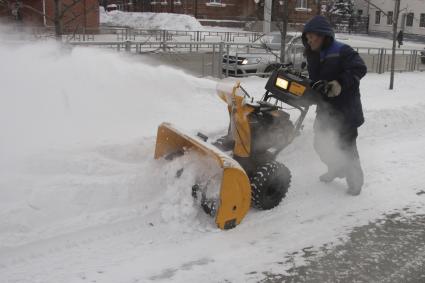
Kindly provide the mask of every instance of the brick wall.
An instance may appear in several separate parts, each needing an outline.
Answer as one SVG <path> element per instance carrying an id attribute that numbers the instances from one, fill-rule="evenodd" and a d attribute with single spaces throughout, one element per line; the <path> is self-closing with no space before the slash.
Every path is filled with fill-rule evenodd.
<path id="1" fill-rule="evenodd" d="M 297 8 L 297 1 L 291 0 L 289 0 L 289 22 L 292 23 L 304 23 L 310 19 L 312 17 L 317 14 L 318 10 L 318 8 L 315 0 L 308 0 L 307 3 L 307 9 L 303 9 Z M 279 1 L 274 1 L 274 11 L 275 11 L 272 16 L 272 20 L 274 21 L 278 21 L 283 13 L 283 8 L 279 3 Z"/>
<path id="2" fill-rule="evenodd" d="M 157 12 L 177 13 L 193 15 L 200 19 L 231 20 L 263 20 L 263 0 L 257 4 L 252 0 L 221 0 L 221 3 L 212 3 L 212 0 L 182 0 L 178 1 L 172 0 L 140 0 L 131 5 L 127 5 L 128 0 L 103 0 L 110 4 L 116 4 L 126 11 Z M 308 0 L 307 10 L 296 9 L 296 0 L 289 0 L 290 11 L 290 21 L 300 23 L 304 22 L 317 13 L 317 5 L 315 0 Z M 274 13 L 273 17 L 277 19 L 282 10 L 278 0 L 274 0 Z"/>
<path id="3" fill-rule="evenodd" d="M 95 28 L 99 28 L 99 15 L 98 0 L 77 0 L 80 1 L 76 4 L 65 13 L 63 19 L 64 29 L 72 30 L 77 27 Z M 19 10 L 22 18 L 22 22 L 27 25 L 43 26 L 45 21 L 48 26 L 53 26 L 54 10 L 54 1 L 52 0 L 29 0 L 23 0 L 21 8 Z M 72 4 L 72 0 L 61 0 L 66 5 Z M 45 18 L 43 15 L 45 10 Z M 3 15 L 6 16 L 7 13 Z"/>
<path id="4" fill-rule="evenodd" d="M 230 20 L 246 20 L 256 18 L 256 6 L 254 0 L 223 0 L 221 4 L 215 4 L 208 0 L 198 0 L 197 18 L 202 19 L 207 19 Z"/>
<path id="5" fill-rule="evenodd" d="M 63 24 L 65 29 L 72 30 L 76 28 L 99 28 L 99 7 L 98 0 L 79 0 L 79 2 L 71 8 L 64 13 Z M 47 25 L 53 25 L 54 11 L 54 0 L 46 0 L 46 15 L 48 16 Z M 72 2 L 72 0 L 62 0 L 64 5 L 70 5 Z"/>
<path id="6" fill-rule="evenodd" d="M 38 0 L 27 0 L 22 2 L 18 9 L 19 13 L 19 17 L 23 23 L 30 25 L 41 25 L 43 22 L 42 12 L 43 10 L 42 1 Z M 12 15 L 12 10 L 19 6 L 15 6 L 15 2 L 10 1 L 10 6 L 0 6 L 0 17 L 4 20 L 11 22 L 16 21 L 16 16 Z M 40 13 L 36 13 L 25 7 L 27 6 L 31 7 L 35 9 Z"/>

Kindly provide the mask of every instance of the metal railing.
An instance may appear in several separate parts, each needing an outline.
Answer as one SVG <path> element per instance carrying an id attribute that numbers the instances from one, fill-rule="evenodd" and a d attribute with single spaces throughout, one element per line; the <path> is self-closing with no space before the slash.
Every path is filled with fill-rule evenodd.
<path id="1" fill-rule="evenodd" d="M 64 29 L 64 38 L 68 41 L 110 41 L 114 40 L 119 41 L 125 41 L 129 40 L 136 41 L 145 41 L 148 39 L 151 41 L 162 41 L 166 42 L 171 41 L 196 42 L 218 42 L 247 43 L 251 43 L 255 41 L 263 35 L 262 33 L 241 31 L 211 31 L 205 30 L 191 31 L 171 30 L 149 29 L 143 29 L 116 27 L 104 27 L 97 29 L 82 28 L 74 29 Z M 54 27 L 41 27 L 32 29 L 35 37 L 40 38 L 51 37 L 54 33 Z"/>
<path id="2" fill-rule="evenodd" d="M 73 46 L 89 46 L 109 49 L 142 55 L 147 55 L 163 61 L 165 63 L 177 66 L 190 71 L 195 74 L 202 76 L 212 76 L 216 77 L 265 75 L 264 68 L 256 68 L 255 64 L 252 65 L 252 69 L 242 73 L 241 68 L 247 69 L 247 67 L 242 65 L 241 60 L 231 60 L 230 57 L 237 58 L 254 57 L 263 58 L 262 62 L 266 61 L 269 66 L 278 63 L 280 60 L 278 51 L 272 51 L 263 49 L 264 45 L 241 43 L 215 42 L 206 42 L 188 41 L 184 42 L 164 41 L 125 41 L 123 42 L 69 42 Z M 381 74 L 390 71 L 391 61 L 391 49 L 377 48 L 358 47 L 354 48 L 360 55 L 366 63 L 369 72 Z M 421 50 L 398 49 L 396 53 L 395 64 L 395 70 L 398 72 L 425 71 L 425 64 L 421 62 Z M 301 62 L 305 60 L 303 56 L 303 47 L 297 46 L 288 46 L 286 53 L 287 62 L 293 62 L 295 66 L 300 66 Z"/>

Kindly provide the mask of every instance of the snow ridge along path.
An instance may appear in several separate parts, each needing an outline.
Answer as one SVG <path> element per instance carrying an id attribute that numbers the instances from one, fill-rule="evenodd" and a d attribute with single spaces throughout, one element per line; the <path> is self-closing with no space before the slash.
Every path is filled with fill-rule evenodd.
<path id="1" fill-rule="evenodd" d="M 156 130 L 161 121 L 169 121 L 192 133 L 203 132 L 216 135 L 227 130 L 227 108 L 215 95 L 216 81 L 196 78 L 164 66 L 155 67 L 133 62 L 128 58 L 96 50 L 76 48 L 71 51 L 62 50 L 52 43 L 41 43 L 10 49 L 0 46 L 0 59 L 4 67 L 0 71 L 0 129 L 0 278 L 5 282 L 200 282 L 237 282 L 256 281 L 264 278 L 262 272 L 281 273 L 285 271 L 284 261 L 285 255 L 306 247 L 339 242 L 354 227 L 368 222 L 394 210 L 410 207 L 419 213 L 424 210 L 425 196 L 417 193 L 424 190 L 425 156 L 425 98 L 419 82 L 425 78 L 423 73 L 397 74 L 395 92 L 386 91 L 388 77 L 369 74 L 361 83 L 367 123 L 360 130 L 359 147 L 366 175 L 365 191 L 358 197 L 350 197 L 345 192 L 345 183 L 339 182 L 328 185 L 318 183 L 317 176 L 324 170 L 312 148 L 312 127 L 314 111 L 308 116 L 303 134 L 278 158 L 291 169 L 294 178 L 288 196 L 278 208 L 263 212 L 252 210 L 240 226 L 230 231 L 220 231 L 194 206 L 190 191 L 200 165 L 208 171 L 208 165 L 191 160 L 190 156 L 170 162 L 152 160 Z M 252 78 L 241 82 L 251 93 L 261 97 L 265 80 Z M 187 168 L 180 179 L 175 179 L 175 172 L 183 166 Z"/>
<path id="2" fill-rule="evenodd" d="M 170 13 L 161 13 L 139 12 L 124 12 L 116 10 L 115 11 L 105 12 L 104 7 L 99 7 L 100 19 L 100 23 L 106 26 L 123 27 L 128 27 L 132 28 L 158 30 L 156 29 L 168 30 L 191 31 L 198 31 L 203 30 L 203 27 L 195 17 L 187 15 Z"/>

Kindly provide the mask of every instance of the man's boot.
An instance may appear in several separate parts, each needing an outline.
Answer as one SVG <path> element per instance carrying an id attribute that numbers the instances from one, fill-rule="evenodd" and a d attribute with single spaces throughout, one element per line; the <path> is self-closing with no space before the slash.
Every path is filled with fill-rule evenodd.
<path id="1" fill-rule="evenodd" d="M 364 176 L 363 171 L 361 167 L 360 160 L 357 159 L 351 163 L 346 173 L 346 181 L 348 186 L 348 190 L 347 193 L 351 195 L 356 196 L 360 194 L 364 183 Z"/>
<path id="2" fill-rule="evenodd" d="M 319 177 L 320 181 L 325 183 L 329 183 L 333 181 L 337 178 L 343 178 L 345 177 L 342 170 L 334 170 L 328 169 L 328 172 L 327 172 L 323 174 Z"/>

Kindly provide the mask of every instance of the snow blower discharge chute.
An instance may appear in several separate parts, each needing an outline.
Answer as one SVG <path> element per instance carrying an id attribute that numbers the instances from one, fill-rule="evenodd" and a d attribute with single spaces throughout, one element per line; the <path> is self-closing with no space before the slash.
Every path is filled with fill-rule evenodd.
<path id="1" fill-rule="evenodd" d="M 212 199 L 208 198 L 207 191 L 211 189 L 203 182 L 192 186 L 192 196 L 198 201 L 205 212 L 215 218 L 215 222 L 220 229 L 230 229 L 239 224 L 252 206 L 262 210 L 270 209 L 277 206 L 285 196 L 290 185 L 291 173 L 285 165 L 276 161 L 277 155 L 293 141 L 300 133 L 302 125 L 310 106 L 316 102 L 320 94 L 311 88 L 311 81 L 300 73 L 287 66 L 282 66 L 273 72 L 266 85 L 266 91 L 261 100 L 255 102 L 239 83 L 229 88 L 218 87 L 218 96 L 227 103 L 230 119 L 230 123 L 227 134 L 212 143 L 208 142 L 208 137 L 200 133 L 196 137 L 184 133 L 169 123 L 162 123 L 158 129 L 155 153 L 155 159 L 164 158 L 168 160 L 174 159 L 190 151 L 195 151 L 202 158 L 211 159 L 222 172 L 222 178 L 218 189 L 219 195 Z M 300 111 L 299 117 L 292 123 L 289 112 L 283 110 L 283 105 L 288 105 Z"/>

